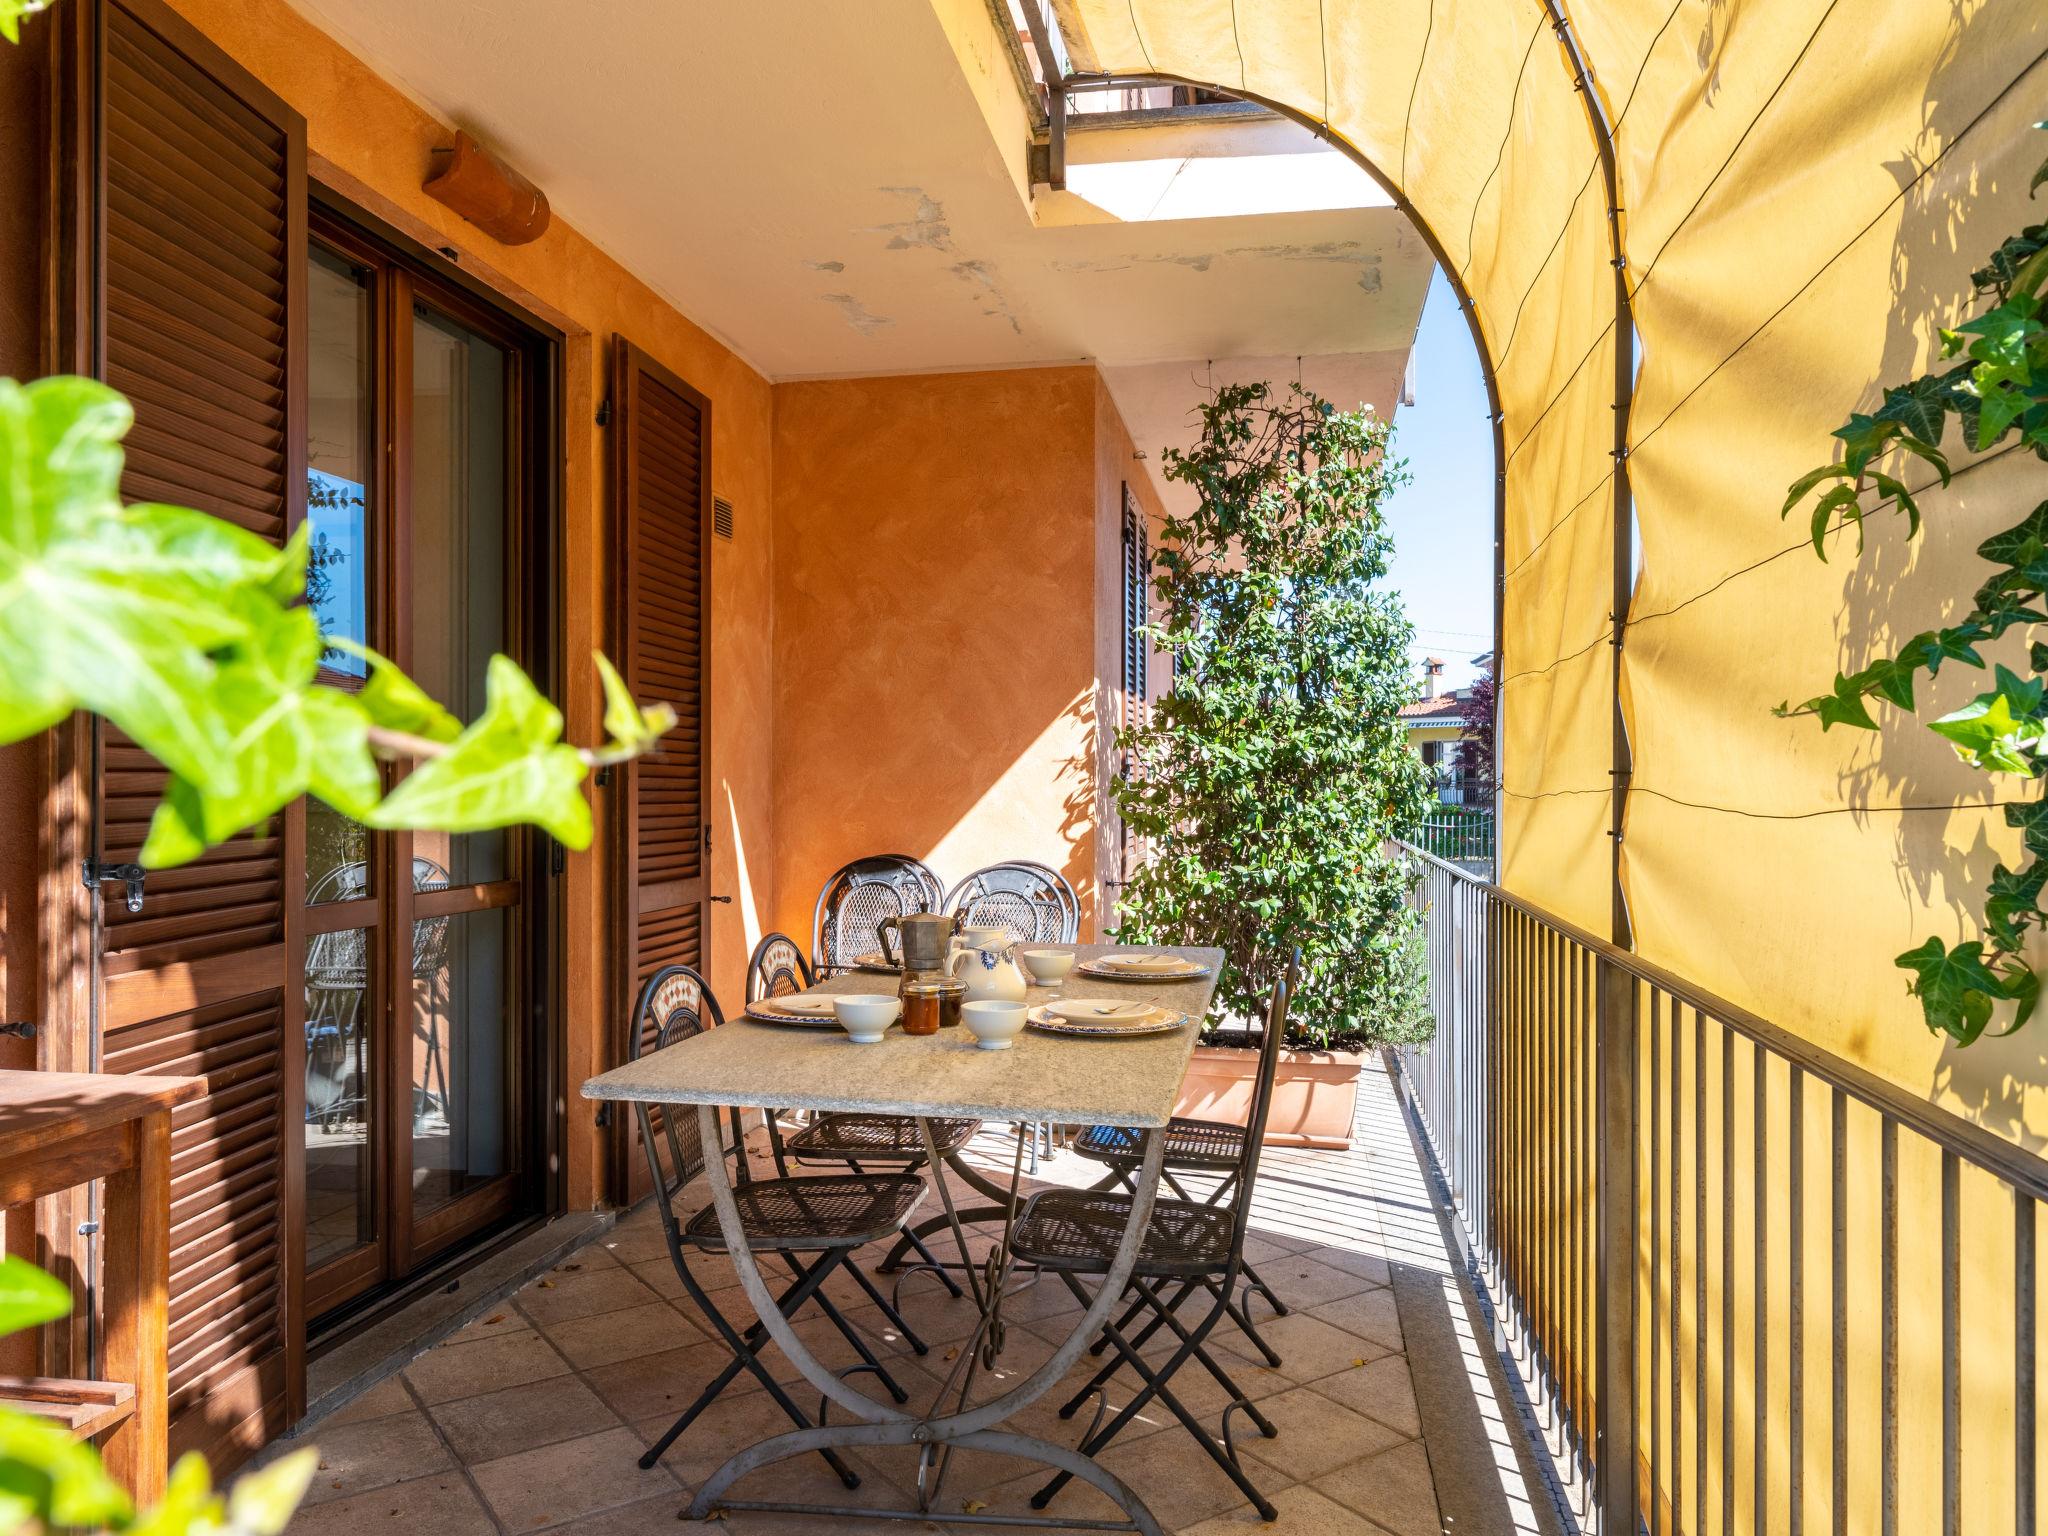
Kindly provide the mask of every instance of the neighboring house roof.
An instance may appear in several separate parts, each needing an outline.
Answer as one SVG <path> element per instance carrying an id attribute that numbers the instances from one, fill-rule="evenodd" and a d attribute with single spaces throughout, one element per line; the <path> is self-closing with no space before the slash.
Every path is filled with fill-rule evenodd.
<path id="1" fill-rule="evenodd" d="M 1413 701 L 1400 708 L 1399 715 L 1409 729 L 1449 726 L 1461 726 L 1467 723 L 1466 701 L 1450 694 L 1434 698 Z"/>

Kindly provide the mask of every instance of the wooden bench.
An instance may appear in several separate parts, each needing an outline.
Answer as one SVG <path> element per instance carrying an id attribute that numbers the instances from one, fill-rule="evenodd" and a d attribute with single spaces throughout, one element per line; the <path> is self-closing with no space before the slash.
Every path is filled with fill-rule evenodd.
<path id="1" fill-rule="evenodd" d="M 105 1180 L 100 1222 L 99 1353 L 108 1381 L 0 1377 L 0 1405 L 59 1418 L 80 1436 L 98 1436 L 109 1471 L 145 1506 L 162 1496 L 167 1456 L 167 1348 L 171 1109 L 205 1092 L 203 1079 L 0 1070 L 0 1209 L 11 1209 L 97 1178 Z"/>

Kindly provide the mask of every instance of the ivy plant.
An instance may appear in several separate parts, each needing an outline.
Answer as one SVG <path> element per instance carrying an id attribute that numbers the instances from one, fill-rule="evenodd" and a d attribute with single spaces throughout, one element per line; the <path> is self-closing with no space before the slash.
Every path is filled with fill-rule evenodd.
<path id="1" fill-rule="evenodd" d="M 1853 528 L 1860 554 L 1865 515 L 1888 505 L 1906 518 L 1909 539 L 1920 531 L 1920 512 L 1904 466 L 1916 460 L 1944 487 L 1952 476 L 1943 442 L 1952 419 L 1964 448 L 1984 453 L 2004 442 L 2048 461 L 2048 326 L 2042 317 L 2048 280 L 2048 224 L 2036 223 L 2005 239 L 1971 278 L 1980 312 L 1941 333 L 1945 366 L 1886 390 L 1876 411 L 1854 414 L 1836 433 L 1840 456 L 1793 481 L 1784 505 L 1785 516 L 1807 500 L 1814 551 L 1826 560 L 1828 535 Z M 2006 805 L 2005 822 L 2021 833 L 2025 857 L 2018 871 L 1998 864 L 1985 894 L 1983 935 L 1950 946 L 1937 936 L 1897 957 L 1931 1029 L 1966 1047 L 1980 1038 L 2003 1005 L 2013 1005 L 2006 1033 L 2027 1023 L 2039 1000 L 2040 978 L 2024 956 L 2029 934 L 2048 925 L 2041 898 L 2048 881 L 2048 804 L 2037 800 Z M 1776 711 L 1782 716 L 1813 716 L 1822 726 L 1877 730 L 1873 702 L 1913 711 L 1919 674 L 1932 678 L 1948 663 L 1985 670 L 1982 646 L 2048 621 L 2048 500 L 2017 524 L 1984 540 L 1977 552 L 1992 568 L 1957 622 L 1917 633 L 1897 653 L 1836 677 L 1830 691 Z M 2048 760 L 2048 644 L 2031 642 L 2025 674 L 2003 665 L 1990 666 L 1992 687 L 1963 708 L 1928 722 L 1966 764 L 1988 773 L 2039 779 Z M 2048 161 L 2032 176 L 2030 195 L 2048 181 Z"/>
<path id="2" fill-rule="evenodd" d="M 589 846 L 593 822 L 581 785 L 590 768 L 650 750 L 676 719 L 667 704 L 641 709 L 609 663 L 598 655 L 608 741 L 593 749 L 562 742 L 562 716 L 515 663 L 500 654 L 487 665 L 485 710 L 473 723 L 456 719 L 385 656 L 320 630 L 315 610 L 304 602 L 310 550 L 305 526 L 281 548 L 218 518 L 183 507 L 122 504 L 117 491 L 132 409 L 116 391 L 89 379 L 61 376 L 24 385 L 0 379 L 0 744 L 24 739 L 83 709 L 109 720 L 172 772 L 139 856 L 147 867 L 180 865 L 310 793 L 369 827 L 466 831 L 532 823 L 575 850 Z M 366 663 L 365 684 L 354 692 L 316 682 L 321 656 L 340 648 Z M 379 758 L 415 765 L 387 791 Z"/>
<path id="3" fill-rule="evenodd" d="M 281 1536 L 316 1470 L 318 1452 L 311 1448 L 296 1451 L 241 1479 L 226 1493 L 215 1492 L 204 1457 L 189 1452 L 169 1471 L 163 1500 L 153 1510 L 137 1511 L 129 1495 L 107 1472 L 96 1449 L 50 1418 L 0 1408 L 0 1536 L 22 1531 L 76 1530 L 122 1532 L 132 1536 Z M 67 1315 L 72 1297 L 66 1285 L 18 1257 L 0 1258 L 0 1337 L 33 1328 Z"/>
<path id="4" fill-rule="evenodd" d="M 1391 547 L 1381 506 L 1404 472 L 1388 455 L 1389 427 L 1366 409 L 1345 413 L 1300 387 L 1278 400 L 1268 384 L 1232 384 L 1203 404 L 1198 444 L 1164 454 L 1164 475 L 1196 493 L 1193 510 L 1166 518 L 1152 568 L 1160 615 L 1147 633 L 1171 661 L 1171 685 L 1142 722 L 1118 733 L 1129 769 L 1112 787 L 1118 812 L 1149 853 L 1122 890 L 1119 942 L 1221 944 L 1228 956 L 1217 994 L 1229 1013 L 1256 1019 L 1289 954 L 1299 946 L 1305 965 L 1289 1031 L 1301 1043 L 1332 1047 L 1418 1040 L 1429 1035 L 1418 913 L 1408 905 L 1409 871 L 1390 841 L 1411 835 L 1425 807 L 1427 771 L 1407 742 L 1397 712 L 1416 692 L 1408 657 L 1412 633 L 1397 596 L 1381 587 Z"/>

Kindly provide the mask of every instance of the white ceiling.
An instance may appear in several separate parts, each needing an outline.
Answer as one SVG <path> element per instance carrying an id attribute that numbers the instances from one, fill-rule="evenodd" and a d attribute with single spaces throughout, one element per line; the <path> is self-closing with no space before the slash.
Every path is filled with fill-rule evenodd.
<path id="1" fill-rule="evenodd" d="M 1409 348 L 1430 273 L 1429 253 L 1406 219 L 1347 161 L 1290 183 L 1265 212 L 1200 219 L 1170 216 L 1199 202 L 1199 188 L 1243 185 L 1243 176 L 1187 162 L 1208 154 L 1331 154 L 1302 130 L 1272 120 L 1161 135 L 1104 129 L 1074 136 L 1074 160 L 1126 165 L 1075 181 L 1118 192 L 1021 197 L 930 0 L 750 0 L 681 6 L 662 0 L 439 0 L 292 0 L 304 12 L 444 121 L 466 127 L 547 191 L 555 211 L 773 379 L 995 367 L 1092 359 L 1102 364 L 1141 444 L 1184 417 L 1210 359 L 1321 357 L 1339 391 L 1385 375 L 1385 355 Z M 1331 397 L 1347 406 L 1381 391 Z"/>

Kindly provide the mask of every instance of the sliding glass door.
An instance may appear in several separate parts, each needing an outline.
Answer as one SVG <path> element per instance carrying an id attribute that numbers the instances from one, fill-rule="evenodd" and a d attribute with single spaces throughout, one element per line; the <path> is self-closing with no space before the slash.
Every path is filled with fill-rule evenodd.
<path id="1" fill-rule="evenodd" d="M 314 800 L 307 825 L 305 1197 L 307 1314 L 315 1316 L 406 1278 L 534 1200 L 540 1133 L 534 1031 L 533 835 L 503 831 L 460 835 L 376 833 Z M 308 521 L 312 524 L 309 597 L 327 632 L 387 654 L 465 720 L 483 711 L 486 665 L 500 651 L 531 665 L 533 349 L 517 329 L 353 231 L 315 217 L 309 261 Z M 367 675 L 363 659 L 337 646 L 322 661 L 334 685 L 359 688 Z"/>

